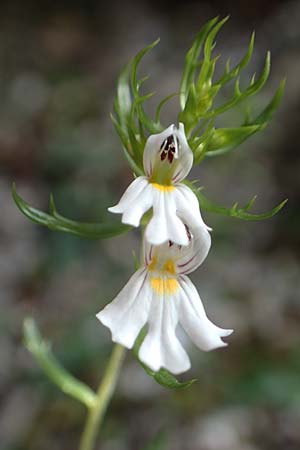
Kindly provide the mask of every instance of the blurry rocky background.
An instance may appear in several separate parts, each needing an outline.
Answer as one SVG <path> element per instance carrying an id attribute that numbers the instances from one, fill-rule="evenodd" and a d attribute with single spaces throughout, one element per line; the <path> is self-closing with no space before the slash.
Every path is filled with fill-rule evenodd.
<path id="1" fill-rule="evenodd" d="M 231 14 L 231 19 L 220 32 L 217 42 L 221 66 L 231 54 L 233 63 L 243 55 L 253 29 L 257 32 L 255 51 L 248 75 L 262 68 L 265 52 L 271 48 L 273 61 L 270 80 L 253 107 L 262 107 L 270 98 L 282 77 L 287 76 L 287 88 L 281 107 L 270 126 L 229 155 L 206 160 L 194 172 L 210 198 L 221 204 L 244 203 L 258 193 L 257 212 L 268 209 L 286 197 L 290 200 L 280 215 L 268 221 L 250 223 L 211 214 L 204 214 L 206 222 L 213 227 L 213 246 L 207 261 L 193 276 L 210 317 L 221 326 L 235 329 L 227 349 L 205 354 L 191 347 L 193 368 L 186 377 L 198 377 L 198 382 L 186 391 L 168 392 L 148 378 L 129 352 L 117 391 L 105 422 L 97 448 L 103 450 L 142 450 L 160 432 L 164 437 L 166 450 L 295 450 L 300 448 L 300 306 L 299 235 L 300 169 L 299 165 L 300 89 L 300 1 L 245 0 L 241 1 L 111 1 L 0 1 L 0 194 L 0 444 L 1 450 L 73 450 L 77 448 L 85 412 L 83 407 L 61 393 L 46 379 L 22 344 L 22 320 L 27 315 L 33 315 L 62 363 L 79 378 L 96 388 L 111 347 L 109 332 L 96 321 L 95 313 L 115 296 L 133 271 L 132 248 L 138 251 L 139 233 L 135 232 L 107 241 L 87 241 L 38 227 L 22 216 L 12 202 L 10 191 L 12 181 L 16 181 L 18 192 L 30 203 L 46 211 L 50 192 L 54 194 L 59 211 L 68 217 L 86 221 L 99 221 L 108 205 L 114 204 L 132 178 L 123 156 L 120 143 L 109 118 L 118 72 L 132 55 L 159 36 L 162 42 L 143 62 L 141 74 L 152 74 L 148 85 L 157 92 L 156 99 L 177 90 L 185 52 L 202 24 L 212 16 Z M 175 121 L 176 100 L 165 109 L 164 124 Z M 232 114 L 232 122 L 241 120 L 242 110 Z"/>

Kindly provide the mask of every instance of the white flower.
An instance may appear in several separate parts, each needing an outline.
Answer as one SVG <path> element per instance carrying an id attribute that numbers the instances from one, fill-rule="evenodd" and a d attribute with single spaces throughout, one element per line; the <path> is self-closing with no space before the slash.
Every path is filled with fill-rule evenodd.
<path id="1" fill-rule="evenodd" d="M 232 330 L 222 329 L 213 324 L 207 317 L 203 306 L 195 287 L 186 275 L 196 269 L 206 257 L 211 243 L 210 235 L 205 228 L 197 229 L 192 233 L 187 226 L 184 230 L 190 245 L 184 247 L 176 245 L 170 241 L 160 246 L 153 246 L 144 239 L 143 266 L 131 278 L 115 299 L 97 314 L 98 319 L 111 330 L 113 341 L 121 344 L 128 348 L 132 348 L 137 337 L 142 328 L 147 324 L 148 328 L 147 334 L 139 350 L 139 359 L 156 372 L 163 367 L 175 374 L 182 373 L 190 368 L 190 359 L 175 334 L 179 323 L 191 339 L 200 349 L 207 351 L 227 345 L 221 338 L 230 335 Z"/>
<path id="2" fill-rule="evenodd" d="M 135 179 L 127 189 L 117 205 L 109 208 L 109 212 L 122 214 L 122 222 L 137 227 L 144 213 L 153 207 L 153 215 L 146 228 L 145 237 L 152 245 L 159 245 L 169 240 L 180 245 L 188 245 L 188 240 L 185 229 L 184 222 L 192 227 L 207 228 L 202 219 L 197 198 L 191 190 L 180 182 L 188 175 L 193 163 L 193 155 L 185 136 L 184 127 L 181 122 L 178 129 L 173 125 L 169 126 L 166 130 L 161 133 L 150 136 L 146 143 L 143 158 L 144 169 L 146 176 L 141 176 Z"/>

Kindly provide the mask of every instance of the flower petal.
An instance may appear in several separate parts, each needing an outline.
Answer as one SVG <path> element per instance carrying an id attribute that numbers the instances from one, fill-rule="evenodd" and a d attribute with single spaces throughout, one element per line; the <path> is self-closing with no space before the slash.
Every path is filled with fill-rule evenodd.
<path id="1" fill-rule="evenodd" d="M 203 306 L 201 300 L 195 287 L 187 277 L 183 275 L 180 277 L 179 281 L 181 288 L 180 292 L 179 311 L 179 319 L 182 326 L 196 346 L 205 351 L 208 351 L 220 347 L 226 346 L 228 344 L 222 341 L 221 337 L 229 336 L 234 331 L 232 330 L 219 328 L 210 321 L 207 317 Z"/>
<path id="2" fill-rule="evenodd" d="M 122 217 L 122 223 L 127 224 L 137 227 L 139 226 L 141 219 L 146 212 L 152 207 L 153 203 L 153 195 L 152 190 L 149 184 L 136 198 L 129 208 L 125 210 Z"/>
<path id="3" fill-rule="evenodd" d="M 198 267 L 202 264 L 208 253 L 211 245 L 211 237 L 206 227 L 202 226 L 195 228 L 188 228 L 192 236 L 189 246 L 185 247 L 181 247 L 178 251 L 179 254 L 177 258 L 177 269 L 180 274 L 187 274 L 194 271 Z"/>
<path id="4" fill-rule="evenodd" d="M 162 144 L 168 136 L 172 135 L 176 128 L 173 124 L 163 131 L 163 132 L 149 136 L 145 145 L 143 157 L 143 164 L 145 173 L 149 178 L 151 177 L 157 155 L 159 151 Z"/>
<path id="5" fill-rule="evenodd" d="M 174 194 L 176 190 L 170 191 L 161 191 L 153 187 L 153 216 L 146 229 L 145 236 L 150 243 L 154 245 L 159 245 L 169 240 L 178 244 L 179 245 L 188 245 L 189 242 L 185 226 L 184 225 L 177 215 L 176 209 L 175 198 Z"/>
<path id="6" fill-rule="evenodd" d="M 145 188 L 148 184 L 148 181 L 146 177 L 142 176 L 140 176 L 135 179 L 128 187 L 125 191 L 123 195 L 117 205 L 108 208 L 109 211 L 113 213 L 122 213 L 128 208 L 132 205 L 131 204 L 135 199 Z"/>
<path id="7" fill-rule="evenodd" d="M 193 162 L 193 153 L 188 144 L 185 134 L 184 126 L 181 122 L 178 129 L 172 124 L 167 129 L 162 132 L 149 137 L 146 143 L 143 156 L 143 162 L 145 174 L 150 178 L 152 177 L 154 168 L 157 163 L 159 151 L 161 151 L 162 145 L 167 138 L 173 135 L 175 137 L 176 155 L 174 158 L 174 173 L 172 177 L 173 183 L 178 182 L 185 178 L 191 169 Z M 179 145 L 177 147 L 177 141 Z"/>
<path id="8" fill-rule="evenodd" d="M 114 300 L 110 303 L 101 311 L 97 314 L 97 318 L 106 326 L 110 329 L 113 341 L 121 344 L 128 348 L 132 347 L 140 331 L 147 321 L 149 310 L 152 292 L 150 292 L 150 287 L 147 281 L 147 271 L 144 269 L 139 269 L 131 278 Z"/>
<path id="9" fill-rule="evenodd" d="M 153 197 L 152 190 L 151 186 L 148 181 L 145 177 L 137 177 L 130 185 L 125 192 L 117 205 L 113 207 L 108 208 L 109 211 L 113 213 L 122 213 L 122 222 L 133 226 L 138 227 L 141 219 L 145 212 L 151 208 L 153 203 Z"/>
<path id="10" fill-rule="evenodd" d="M 176 207 L 179 215 L 184 222 L 190 227 L 195 229 L 198 227 L 202 227 L 208 230 L 212 230 L 204 222 L 201 215 L 198 200 L 196 196 L 191 189 L 183 184 L 177 184 L 175 194 Z"/>
<path id="11" fill-rule="evenodd" d="M 153 370 L 157 371 L 164 368 L 175 374 L 178 374 L 187 371 L 190 367 L 190 361 L 188 356 L 179 341 L 175 332 L 178 320 L 176 297 L 159 296 L 158 294 L 153 294 L 149 316 L 149 329 L 139 351 L 139 359 Z"/>
<path id="12" fill-rule="evenodd" d="M 182 123 L 179 123 L 179 129 L 177 129 L 175 134 L 179 141 L 180 145 L 180 149 L 179 156 L 177 162 L 177 169 L 174 174 L 173 179 L 173 183 L 177 183 L 183 180 L 187 176 L 191 169 L 193 164 L 193 153 L 189 146 L 185 135 L 184 126 Z"/>

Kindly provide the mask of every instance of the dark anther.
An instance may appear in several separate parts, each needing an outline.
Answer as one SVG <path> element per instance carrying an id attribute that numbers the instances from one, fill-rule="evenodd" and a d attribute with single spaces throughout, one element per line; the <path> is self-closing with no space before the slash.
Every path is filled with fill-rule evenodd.
<path id="1" fill-rule="evenodd" d="M 174 136 L 172 135 L 168 136 L 163 142 L 160 147 L 161 151 L 160 157 L 162 162 L 164 160 L 165 160 L 167 156 L 169 163 L 172 163 L 174 158 L 174 156 L 176 149 L 175 145 Z M 178 144 L 178 139 L 177 141 L 177 146 Z"/>
<path id="2" fill-rule="evenodd" d="M 171 247 L 175 244 L 170 240 L 167 242 L 169 243 L 169 247 Z"/>
<path id="3" fill-rule="evenodd" d="M 163 151 L 162 151 L 160 156 L 162 161 L 166 158 L 167 154 L 167 152 Z"/>

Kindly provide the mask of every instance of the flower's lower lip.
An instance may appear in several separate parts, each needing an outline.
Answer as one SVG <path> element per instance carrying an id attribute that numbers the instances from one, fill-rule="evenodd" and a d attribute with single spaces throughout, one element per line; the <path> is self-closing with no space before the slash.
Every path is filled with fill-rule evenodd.
<path id="1" fill-rule="evenodd" d="M 164 277 L 151 277 L 150 280 L 150 284 L 153 291 L 157 294 L 161 296 L 167 295 L 171 295 L 175 294 L 178 290 L 179 288 L 179 284 L 177 280 L 177 278 L 173 277 L 172 278 Z"/>
<path id="2" fill-rule="evenodd" d="M 175 190 L 175 187 L 172 185 L 165 185 L 157 183 L 153 182 L 155 183 L 151 183 L 152 187 L 162 192 L 171 192 Z"/>

